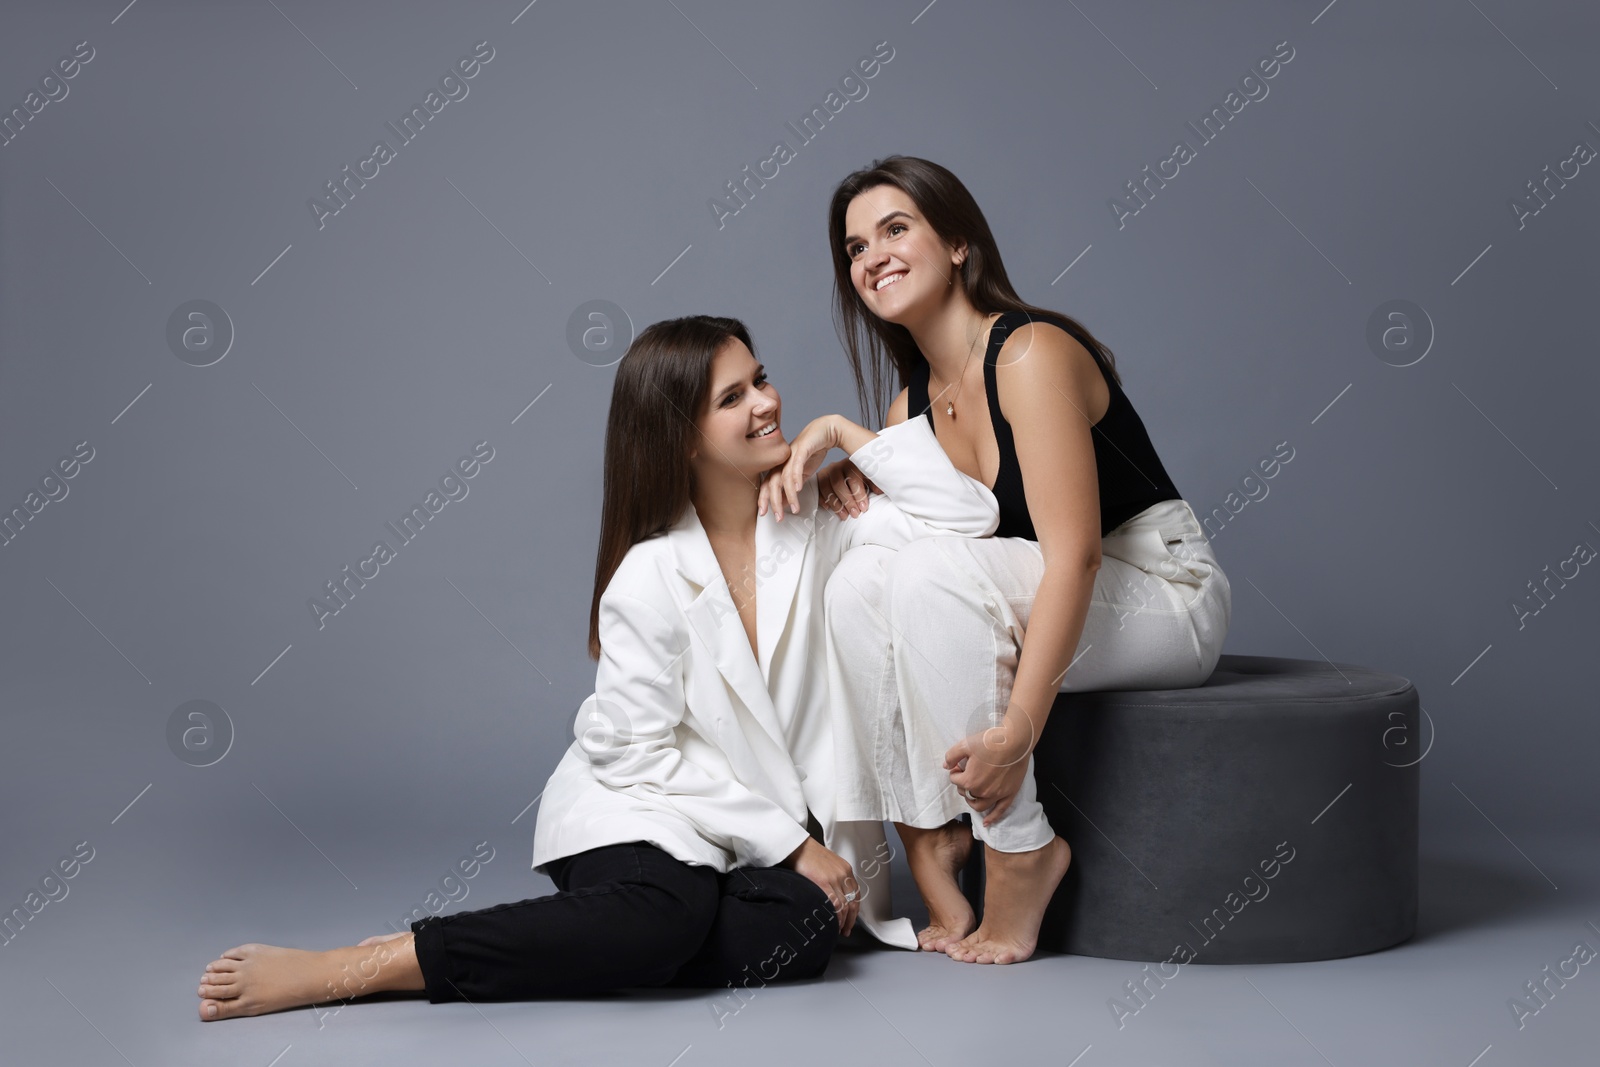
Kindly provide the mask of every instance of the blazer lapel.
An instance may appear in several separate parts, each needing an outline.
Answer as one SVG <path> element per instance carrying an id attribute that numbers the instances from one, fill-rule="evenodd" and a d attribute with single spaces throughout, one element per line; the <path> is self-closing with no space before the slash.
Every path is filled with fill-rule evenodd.
<path id="1" fill-rule="evenodd" d="M 692 504 L 668 534 L 680 575 L 700 590 L 684 611 L 699 640 L 710 651 L 719 672 L 781 752 L 788 748 L 764 677 L 747 638 L 723 574 Z M 758 591 L 758 642 L 760 638 L 761 619 L 760 596 Z"/>
<path id="2" fill-rule="evenodd" d="M 814 539 L 813 509 L 808 506 L 807 492 L 801 491 L 800 514 L 787 513 L 782 523 L 777 522 L 772 511 L 758 518 L 756 530 L 757 617 L 757 642 L 760 666 L 770 683 L 773 654 L 788 627 L 804 561 Z"/>

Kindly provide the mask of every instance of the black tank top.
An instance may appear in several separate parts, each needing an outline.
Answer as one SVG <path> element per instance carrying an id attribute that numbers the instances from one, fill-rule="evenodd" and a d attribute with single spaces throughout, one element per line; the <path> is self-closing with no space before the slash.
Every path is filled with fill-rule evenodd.
<path id="1" fill-rule="evenodd" d="M 995 371 L 999 352 L 1011 330 L 1036 319 L 1052 323 L 1075 337 L 1094 357 L 1111 394 L 1106 414 L 1093 426 L 1092 435 L 1098 482 L 1102 536 L 1156 503 L 1181 497 L 1157 455 L 1142 422 L 1126 396 L 1093 349 L 1066 321 L 1008 310 L 992 325 L 984 362 L 984 380 L 991 421 L 1001 457 L 995 482 L 990 488 L 997 498 L 1001 519 L 994 536 L 1038 539 L 1028 509 L 1011 429 L 1000 410 Z M 924 358 L 913 368 L 907 388 L 910 415 L 925 414 L 934 423 L 928 395 L 930 367 Z"/>

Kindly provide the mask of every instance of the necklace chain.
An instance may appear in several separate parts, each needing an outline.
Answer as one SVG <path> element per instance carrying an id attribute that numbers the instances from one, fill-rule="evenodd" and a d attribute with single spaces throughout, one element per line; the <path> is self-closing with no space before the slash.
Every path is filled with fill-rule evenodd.
<path id="1" fill-rule="evenodd" d="M 946 414 L 953 419 L 956 417 L 955 406 L 955 401 L 958 397 L 964 382 L 966 372 L 974 353 L 978 337 L 983 334 L 983 323 L 980 324 L 969 345 L 969 351 L 963 366 L 961 373 L 956 382 L 956 393 L 947 401 Z M 987 315 L 983 320 L 987 322 Z"/>

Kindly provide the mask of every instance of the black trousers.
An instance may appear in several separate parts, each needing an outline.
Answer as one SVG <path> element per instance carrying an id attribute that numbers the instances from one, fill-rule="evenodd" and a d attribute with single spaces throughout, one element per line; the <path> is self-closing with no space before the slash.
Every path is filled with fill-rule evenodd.
<path id="1" fill-rule="evenodd" d="M 709 867 L 686 864 L 657 847 L 643 842 L 595 848 L 550 864 L 550 872 L 559 891 L 553 895 L 418 920 L 410 924 L 429 1002 L 515 1000 L 582 995 L 629 987 L 757 987 L 766 983 L 813 977 L 824 971 L 839 936 L 837 914 L 824 892 L 807 878 L 787 868 L 737 868 L 724 875 Z"/>

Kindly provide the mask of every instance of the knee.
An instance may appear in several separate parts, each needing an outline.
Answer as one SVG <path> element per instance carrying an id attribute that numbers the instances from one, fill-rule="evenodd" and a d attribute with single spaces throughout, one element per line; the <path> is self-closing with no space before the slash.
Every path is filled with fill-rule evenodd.
<path id="1" fill-rule="evenodd" d="M 813 978 L 821 975 L 827 967 L 840 936 L 837 914 L 825 895 L 818 890 L 817 900 L 804 914 L 802 922 L 798 924 L 802 932 L 793 945 L 793 957 L 784 968 L 785 977 L 796 980 Z"/>
<path id="2" fill-rule="evenodd" d="M 965 538 L 930 536 L 909 543 L 899 549 L 889 567 L 889 599 L 890 616 L 898 629 L 903 623 L 913 625 L 922 620 L 935 620 L 952 606 L 970 595 L 972 584 L 967 578 Z"/>
<path id="3" fill-rule="evenodd" d="M 887 590 L 888 564 L 893 555 L 892 550 L 873 545 L 865 545 L 849 550 L 835 567 L 824 586 L 824 610 L 830 623 L 846 618 L 858 618 L 862 610 L 884 610 Z"/>
<path id="4" fill-rule="evenodd" d="M 764 981 L 800 980 L 818 976 L 825 970 L 840 936 L 837 912 L 822 889 L 802 875 L 784 868 L 773 868 L 751 873 L 756 875 L 731 892 L 749 904 L 758 905 L 769 920 L 765 934 L 757 943 L 771 944 L 771 948 L 756 969 Z"/>
<path id="5" fill-rule="evenodd" d="M 793 872 L 784 871 L 802 885 L 796 885 L 792 899 L 794 917 L 791 922 L 798 934 L 788 942 L 791 958 L 782 966 L 781 977 L 796 980 L 818 977 L 825 970 L 840 937 L 838 914 L 824 892 L 812 882 Z"/>

